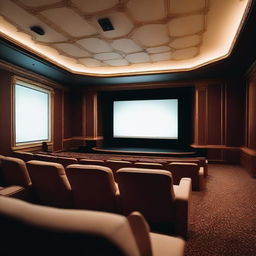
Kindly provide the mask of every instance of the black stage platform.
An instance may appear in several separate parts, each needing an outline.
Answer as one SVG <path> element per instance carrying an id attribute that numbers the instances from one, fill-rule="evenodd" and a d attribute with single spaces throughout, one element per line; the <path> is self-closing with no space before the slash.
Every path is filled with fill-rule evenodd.
<path id="1" fill-rule="evenodd" d="M 203 152 L 199 152 L 198 150 L 194 149 L 171 149 L 153 148 L 149 148 L 119 147 L 107 147 L 101 148 L 93 147 L 91 152 L 103 153 L 124 154 L 132 154 L 147 155 L 168 156 L 185 157 L 189 157 L 204 156 Z"/>

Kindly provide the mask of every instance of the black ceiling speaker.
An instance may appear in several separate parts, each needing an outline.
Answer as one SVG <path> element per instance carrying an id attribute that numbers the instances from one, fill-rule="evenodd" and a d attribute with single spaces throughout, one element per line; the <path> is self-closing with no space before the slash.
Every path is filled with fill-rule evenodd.
<path id="1" fill-rule="evenodd" d="M 109 31 L 114 30 L 114 28 L 109 18 L 102 18 L 98 19 L 98 22 L 101 27 L 103 30 L 104 31 Z"/>
<path id="2" fill-rule="evenodd" d="M 44 35 L 45 33 L 44 29 L 39 26 L 31 26 L 30 29 L 31 30 L 37 34 L 40 35 Z"/>

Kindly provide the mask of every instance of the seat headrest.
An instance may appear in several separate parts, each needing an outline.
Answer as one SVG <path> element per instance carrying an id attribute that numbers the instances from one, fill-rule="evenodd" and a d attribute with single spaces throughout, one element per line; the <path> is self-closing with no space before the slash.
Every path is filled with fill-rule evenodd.
<path id="1" fill-rule="evenodd" d="M 16 237 L 15 229 L 24 229 L 29 228 L 36 237 L 32 237 L 35 242 L 38 239 L 43 239 L 43 243 L 40 242 L 41 245 L 48 245 L 45 247 L 60 251 L 64 248 L 68 248 L 73 243 L 80 248 L 82 252 L 86 246 L 95 246 L 95 252 L 100 249 L 101 246 L 105 246 L 105 248 L 118 248 L 119 254 L 114 255 L 139 255 L 138 248 L 136 241 L 134 238 L 130 225 L 126 217 L 119 215 L 110 213 L 85 210 L 79 210 L 61 209 L 44 206 L 35 205 L 16 199 L 0 196 L 0 221 L 2 231 L 12 228 L 9 238 L 5 235 L 4 239 L 12 239 L 11 243 L 15 246 L 15 242 L 20 242 L 20 240 L 30 235 L 24 231 L 23 237 Z M 94 238 L 104 242 L 101 244 L 88 244 L 87 238 L 92 242 Z M 75 241 L 70 240 L 75 234 L 80 238 Z M 62 248 L 56 248 L 57 244 L 55 243 L 61 241 Z M 45 248 L 36 248 L 36 250 L 45 250 Z M 54 239 L 49 239 L 54 232 Z M 33 247 L 32 243 L 29 247 Z M 107 251 L 105 255 L 109 255 Z M 107 242 L 110 246 L 106 245 Z M 50 255 L 51 251 L 48 252 Z"/>

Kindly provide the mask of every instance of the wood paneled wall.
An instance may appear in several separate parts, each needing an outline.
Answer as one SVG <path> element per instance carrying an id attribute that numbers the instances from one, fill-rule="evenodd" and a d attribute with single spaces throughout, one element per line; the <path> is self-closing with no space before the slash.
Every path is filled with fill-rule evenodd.
<path id="1" fill-rule="evenodd" d="M 217 81 L 210 80 L 208 81 L 199 81 L 193 82 L 195 87 L 194 136 L 194 142 L 192 146 L 196 148 L 204 148 L 207 150 L 208 158 L 213 161 L 219 161 L 233 163 L 239 163 L 240 155 L 240 148 L 243 144 L 244 130 L 244 94 L 245 92 L 243 82 L 238 80 L 232 81 L 217 80 Z M 85 133 L 87 138 L 94 138 L 96 142 L 100 138 L 102 139 L 101 123 L 98 106 L 99 102 L 98 103 L 97 90 L 84 91 L 85 99 L 86 113 L 86 129 Z M 148 89 L 156 89 L 155 85 L 148 84 Z M 103 90 L 113 90 L 113 88 L 106 86 Z M 176 82 L 176 86 L 180 86 L 180 84 Z M 175 85 L 164 85 L 174 87 Z M 186 84 L 191 86 L 191 82 Z M 181 86 L 185 86 L 184 82 Z"/>
<path id="2" fill-rule="evenodd" d="M 256 178 L 256 65 L 254 65 L 248 74 L 247 78 L 246 89 L 246 100 L 245 104 L 246 110 L 245 131 L 244 146 L 240 149 L 242 150 L 241 157 L 241 163 L 252 175 L 252 176 Z"/>
<path id="3" fill-rule="evenodd" d="M 2 70 L 0 70 L 0 154 L 5 154 L 9 155 L 12 151 L 11 148 L 12 140 L 11 142 L 12 134 L 12 88 L 11 84 L 12 82 L 12 74 L 9 72 Z"/>
<path id="4" fill-rule="evenodd" d="M 243 143 L 244 125 L 244 89 L 243 82 L 238 80 L 232 81 L 224 81 L 210 81 L 196 82 L 195 85 L 196 90 L 195 97 L 195 127 L 194 142 L 193 146 L 197 148 L 206 148 L 209 160 L 216 161 L 221 161 L 235 163 L 239 163 L 240 153 L 240 148 Z"/>
<path id="5" fill-rule="evenodd" d="M 238 163 L 241 155 L 241 162 L 246 168 L 255 173 L 256 153 L 256 72 L 252 72 L 249 77 L 247 85 L 241 80 L 214 80 L 194 81 L 175 83 L 168 83 L 163 85 L 153 84 L 141 85 L 141 89 L 154 89 L 163 87 L 190 86 L 195 86 L 194 133 L 194 142 L 192 146 L 196 148 L 206 148 L 209 160 L 216 161 L 223 161 L 231 163 Z M 54 132 L 53 149 L 56 150 L 68 149 L 81 146 L 101 144 L 103 139 L 102 134 L 98 92 L 106 90 L 121 90 L 131 88 L 122 84 L 118 87 L 109 86 L 101 87 L 91 87 L 87 86 L 86 89 L 71 89 L 67 90 L 60 85 L 56 86 L 52 83 L 54 90 Z M 12 145 L 12 104 L 11 100 L 12 96 L 11 89 L 12 76 L 18 74 L 12 69 L 0 69 L 0 143 L 0 154 L 10 154 Z M 19 70 L 18 75 L 25 75 L 27 79 L 38 80 L 43 83 L 45 79 L 35 74 L 27 76 L 25 71 L 21 72 Z M 132 85 L 131 89 L 139 89 L 139 86 Z M 47 83 L 52 84 L 48 80 Z"/>

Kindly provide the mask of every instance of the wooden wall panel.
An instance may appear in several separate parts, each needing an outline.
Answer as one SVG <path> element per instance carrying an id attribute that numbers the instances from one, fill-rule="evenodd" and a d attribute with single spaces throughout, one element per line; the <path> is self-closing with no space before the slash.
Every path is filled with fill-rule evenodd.
<path id="1" fill-rule="evenodd" d="M 247 154 L 249 153 L 247 152 L 242 150 L 240 157 L 241 157 L 240 160 L 241 165 L 245 168 L 252 177 L 256 178 L 256 155 Z"/>
<path id="2" fill-rule="evenodd" d="M 93 137 L 97 136 L 97 130 L 96 132 L 97 126 L 97 109 L 95 104 L 97 104 L 96 97 L 97 99 L 97 95 L 96 92 L 86 92 L 85 97 L 85 108 L 86 122 L 85 127 L 86 133 L 86 137 Z"/>
<path id="3" fill-rule="evenodd" d="M 11 139 L 12 135 L 12 94 L 11 92 L 12 74 L 6 71 L 2 70 L 0 70 L 0 154 L 6 155 L 10 155 L 12 151 L 11 148 L 12 143 Z"/>
<path id="4" fill-rule="evenodd" d="M 254 65 L 249 72 L 247 78 L 246 91 L 246 95 L 245 97 L 246 101 L 245 108 L 246 106 L 245 131 L 244 145 L 241 149 L 242 153 L 241 154 L 241 165 L 244 166 L 253 177 L 256 178 L 256 65 Z"/>
<path id="5" fill-rule="evenodd" d="M 207 144 L 207 89 L 204 85 L 203 87 L 199 86 L 201 87 L 197 87 L 196 96 L 197 97 L 196 100 L 196 115 L 197 115 L 195 119 L 197 123 L 197 128 L 195 132 L 197 135 L 197 139 L 196 143 L 200 145 L 204 145 Z"/>
<path id="6" fill-rule="evenodd" d="M 83 93 L 79 92 L 76 92 L 72 93 L 71 98 L 72 96 L 72 105 L 71 122 L 72 136 L 84 136 L 84 122 L 85 118 L 84 107 L 84 98 Z"/>
<path id="7" fill-rule="evenodd" d="M 254 79 L 253 79 L 249 82 L 248 87 L 248 144 L 247 146 L 252 149 L 256 150 L 256 80 Z"/>
<path id="8" fill-rule="evenodd" d="M 209 160 L 216 161 L 221 161 L 234 163 L 238 163 L 240 156 L 239 157 L 240 148 L 243 144 L 244 128 L 243 122 L 244 118 L 244 95 L 245 91 L 243 87 L 243 83 L 240 81 L 223 81 L 212 81 L 198 82 L 196 85 L 195 120 L 195 138 L 193 146 L 197 148 L 206 148 Z"/>
<path id="9" fill-rule="evenodd" d="M 218 83 L 216 84 L 209 84 L 207 90 L 207 122 L 208 120 L 207 129 L 208 129 L 207 136 L 207 144 L 212 145 L 218 145 L 222 144 L 222 138 L 223 126 L 222 117 L 223 113 L 222 104 L 223 104 L 222 91 L 223 85 Z"/>
<path id="10" fill-rule="evenodd" d="M 53 149 L 54 151 L 61 150 L 63 147 L 62 143 L 63 137 L 63 95 L 63 91 L 61 90 L 54 90 L 54 140 Z"/>
<path id="11" fill-rule="evenodd" d="M 63 138 L 71 138 L 73 136 L 72 133 L 72 113 L 73 115 L 72 106 L 72 99 L 70 91 L 65 91 L 64 94 L 64 103 L 63 101 L 64 107 L 64 114 L 63 112 L 64 118 L 64 133 Z"/>
<path id="12" fill-rule="evenodd" d="M 238 81 L 232 81 L 226 84 L 226 95 L 225 99 L 226 115 L 226 122 L 225 139 L 226 145 L 231 146 L 239 146 L 243 145 L 244 140 L 244 136 L 245 108 L 245 83 L 240 80 Z"/>
<path id="13" fill-rule="evenodd" d="M 221 161 L 223 161 L 223 158 L 222 149 L 210 148 L 208 148 L 207 153 L 207 157 L 210 162 Z"/>

